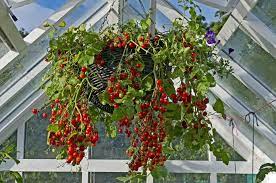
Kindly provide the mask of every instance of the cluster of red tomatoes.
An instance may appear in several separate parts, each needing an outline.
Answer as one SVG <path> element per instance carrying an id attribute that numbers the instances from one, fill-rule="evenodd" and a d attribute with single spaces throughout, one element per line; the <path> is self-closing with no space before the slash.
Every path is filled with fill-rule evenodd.
<path id="1" fill-rule="evenodd" d="M 54 128 L 49 130 L 49 136 L 48 143 L 52 146 L 66 149 L 66 153 L 67 163 L 74 165 L 77 164 L 78 166 L 85 155 L 84 151 L 86 150 L 88 146 L 95 146 L 99 138 L 98 133 L 88 112 L 88 107 L 87 102 L 79 102 L 77 105 L 78 110 L 75 110 L 73 115 L 69 114 L 68 109 L 68 103 L 63 103 L 57 98 L 51 105 L 51 115 L 49 120 L 50 122 L 49 128 Z M 33 114 L 38 114 L 38 109 L 33 109 Z M 46 113 L 42 113 L 42 117 L 47 118 Z"/>

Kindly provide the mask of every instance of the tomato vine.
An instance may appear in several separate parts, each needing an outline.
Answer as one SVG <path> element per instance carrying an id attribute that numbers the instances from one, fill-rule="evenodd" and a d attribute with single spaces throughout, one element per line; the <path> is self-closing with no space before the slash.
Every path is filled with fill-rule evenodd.
<path id="1" fill-rule="evenodd" d="M 178 1 L 183 4 L 183 9 L 190 14 L 190 20 L 176 19 L 167 33 L 158 32 L 154 37 L 148 32 L 151 22 L 150 17 L 139 22 L 132 20 L 120 27 L 110 26 L 102 32 L 98 33 L 86 30 L 84 26 L 70 28 L 61 36 L 50 40 L 50 48 L 46 60 L 51 63 L 51 68 L 46 74 L 44 80 L 49 81 L 43 87 L 49 99 L 52 110 L 50 117 L 49 134 L 48 143 L 59 150 L 59 158 L 66 158 L 68 163 L 78 165 L 84 157 L 84 151 L 87 147 L 96 145 L 99 138 L 96 123 L 103 122 L 110 137 L 115 138 L 117 133 L 125 133 L 131 142 L 127 152 L 130 159 L 129 166 L 131 172 L 137 172 L 141 167 L 145 175 L 148 170 L 153 172 L 163 166 L 166 160 L 173 154 L 178 152 L 176 147 L 185 146 L 194 152 L 207 147 L 227 164 L 229 160 L 228 155 L 220 144 L 216 144 L 214 140 L 215 131 L 208 117 L 207 105 L 209 101 L 207 94 L 208 90 L 216 85 L 215 75 L 225 77 L 232 71 L 227 60 L 222 59 L 214 54 L 217 43 L 214 32 L 206 27 L 203 16 L 197 14 L 197 6 L 191 1 Z M 213 109 L 224 115 L 223 102 L 217 101 Z M 43 114 L 45 118 L 48 114 Z"/>

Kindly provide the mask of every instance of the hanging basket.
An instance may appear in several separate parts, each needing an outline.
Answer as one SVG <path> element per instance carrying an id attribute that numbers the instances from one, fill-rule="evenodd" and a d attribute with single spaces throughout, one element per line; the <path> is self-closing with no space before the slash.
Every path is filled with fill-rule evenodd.
<path id="1" fill-rule="evenodd" d="M 90 72 L 91 73 L 87 76 L 91 84 L 97 89 L 91 93 L 91 95 L 89 99 L 90 105 L 93 105 L 104 111 L 109 113 L 113 113 L 114 107 L 107 104 L 105 105 L 100 102 L 99 98 L 99 94 L 101 94 L 107 87 L 108 80 L 113 74 L 116 70 L 117 67 L 122 59 L 124 50 L 123 48 L 116 48 L 112 50 L 107 48 L 105 48 L 101 53 L 101 55 L 99 55 L 100 59 L 105 62 L 104 64 L 100 64 L 94 63 L 89 66 Z M 140 54 L 141 60 L 145 63 L 145 67 L 142 73 L 142 76 L 145 76 L 151 73 L 153 69 L 153 61 L 151 55 L 142 50 Z"/>

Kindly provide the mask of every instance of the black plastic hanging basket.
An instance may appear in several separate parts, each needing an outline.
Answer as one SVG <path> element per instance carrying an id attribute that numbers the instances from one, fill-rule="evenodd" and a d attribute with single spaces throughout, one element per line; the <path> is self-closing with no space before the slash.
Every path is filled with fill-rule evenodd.
<path id="1" fill-rule="evenodd" d="M 95 106 L 104 111 L 109 113 L 113 113 L 114 107 L 107 104 L 105 105 L 100 102 L 99 98 L 99 94 L 101 93 L 107 88 L 108 80 L 116 70 L 116 68 L 121 60 L 122 58 L 124 49 L 120 48 L 113 49 L 115 50 L 106 49 L 101 52 L 103 60 L 105 60 L 105 62 L 104 66 L 101 66 L 94 63 L 89 66 L 90 72 L 91 73 L 87 76 L 90 82 L 97 90 L 93 91 L 89 99 L 90 105 L 91 105 Z M 140 55 L 145 65 L 145 67 L 142 73 L 143 76 L 147 75 L 152 72 L 154 65 L 153 66 L 153 61 L 151 55 L 143 51 L 141 51 Z"/>

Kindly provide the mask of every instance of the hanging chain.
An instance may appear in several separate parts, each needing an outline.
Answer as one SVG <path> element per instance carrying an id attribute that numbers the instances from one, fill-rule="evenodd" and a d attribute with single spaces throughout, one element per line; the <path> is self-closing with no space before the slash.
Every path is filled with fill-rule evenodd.
<path id="1" fill-rule="evenodd" d="M 250 123 L 251 121 L 253 124 L 253 129 L 252 144 L 252 183 L 254 183 L 254 158 L 255 142 L 255 123 L 258 127 L 259 126 L 258 122 L 258 118 L 255 112 L 249 112 L 245 117 L 245 121 L 246 121 Z M 252 121 L 251 120 L 251 116 L 253 117 Z"/>
<path id="2" fill-rule="evenodd" d="M 120 0 L 119 0 L 119 3 L 118 3 L 118 27 L 120 27 L 123 21 L 123 20 L 121 20 L 121 13 L 123 13 L 121 12 L 121 3 Z M 122 22 L 121 22 L 122 21 Z"/>
<path id="3" fill-rule="evenodd" d="M 232 130 L 231 129 L 232 137 L 232 146 L 234 150 L 235 148 L 235 140 L 234 133 L 234 129 L 236 126 L 234 121 L 232 117 L 229 122 L 229 126 L 230 126 Z M 236 169 L 237 171 L 236 166 L 236 161 L 234 161 L 234 171 L 236 175 L 237 172 Z M 234 155 L 235 157 L 235 152 Z"/>
<path id="4" fill-rule="evenodd" d="M 101 25 L 99 29 L 99 32 L 101 32 L 105 24 L 105 23 L 109 24 L 108 19 L 108 17 L 113 8 L 116 1 L 117 0 L 113 0 L 113 1 L 108 12 L 107 12 Z"/>

